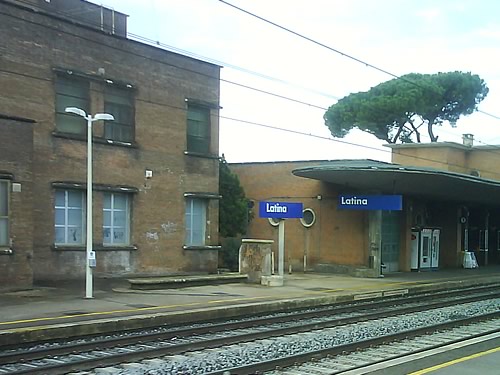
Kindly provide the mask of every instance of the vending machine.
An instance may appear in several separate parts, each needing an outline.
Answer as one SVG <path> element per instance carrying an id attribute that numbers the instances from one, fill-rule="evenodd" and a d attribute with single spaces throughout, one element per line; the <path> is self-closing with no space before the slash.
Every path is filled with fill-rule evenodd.
<path id="1" fill-rule="evenodd" d="M 440 239 L 440 228 L 420 228 L 422 229 L 413 228 L 411 234 L 411 242 L 410 267 L 412 271 L 417 271 L 438 269 L 439 265 Z"/>

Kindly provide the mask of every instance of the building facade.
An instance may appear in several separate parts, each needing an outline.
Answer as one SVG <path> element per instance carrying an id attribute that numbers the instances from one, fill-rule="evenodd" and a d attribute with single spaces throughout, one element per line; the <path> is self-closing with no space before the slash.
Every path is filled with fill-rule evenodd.
<path id="1" fill-rule="evenodd" d="M 478 146 L 445 142 L 441 143 L 392 145 L 392 164 L 369 160 L 334 160 L 230 164 L 231 170 L 237 174 L 248 198 L 255 201 L 301 202 L 304 208 L 303 219 L 285 219 L 285 268 L 291 271 L 321 271 L 344 272 L 359 276 L 378 277 L 382 273 L 434 270 L 463 267 L 465 252 L 473 253 L 480 266 L 500 262 L 500 174 L 496 166 L 500 161 L 500 154 L 495 147 Z M 247 237 L 274 240 L 274 252 L 276 257 L 278 237 L 278 221 L 259 218 L 258 212 L 254 212 L 254 218 L 249 225 Z M 369 200 L 385 201 L 399 199 L 402 204 L 397 208 L 389 207 L 370 208 Z M 345 203 L 355 202 L 361 206 L 351 210 Z M 258 204 L 253 204 L 254 210 L 258 211 Z"/>
<path id="2" fill-rule="evenodd" d="M 4 116 L 0 115 L 0 133 L 3 139 L 7 140 L 0 148 L 0 284 L 3 289 L 16 287 L 23 288 L 31 287 L 33 280 L 33 199 L 33 172 L 32 168 L 33 160 L 33 129 L 36 124 L 30 119 Z"/>
<path id="3" fill-rule="evenodd" d="M 8 146 L 20 150 L 32 150 L 32 157 L 19 153 L 9 153 L 8 148 L 0 153 L 0 178 L 9 206 L 9 227 L 0 248 L 5 255 L 0 258 L 0 274 L 19 258 L 27 258 L 35 281 L 81 278 L 85 271 L 87 121 L 64 110 L 68 107 L 77 107 L 89 114 L 108 113 L 114 116 L 114 121 L 97 121 L 93 123 L 93 248 L 97 254 L 96 274 L 105 276 L 150 275 L 192 272 L 213 272 L 217 270 L 218 236 L 218 210 L 219 66 L 174 53 L 126 38 L 126 15 L 80 0 L 51 1 L 2 1 L 0 5 L 0 30 L 2 34 L 0 61 L 0 114 L 5 118 L 33 119 L 32 126 L 9 125 L 2 148 Z M 26 286 L 25 277 L 14 276 L 11 288 Z M 33 227 L 24 238 L 16 233 L 18 225 Z M 17 183 L 28 186 L 19 194 L 14 191 Z M 32 139 L 25 135 L 26 128 L 32 129 Z M 69 15 L 70 8 L 80 10 Z"/>

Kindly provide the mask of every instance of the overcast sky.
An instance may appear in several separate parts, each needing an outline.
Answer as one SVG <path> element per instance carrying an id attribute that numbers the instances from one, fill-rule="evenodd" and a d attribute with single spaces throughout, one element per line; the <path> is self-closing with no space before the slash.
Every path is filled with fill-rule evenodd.
<path id="1" fill-rule="evenodd" d="M 103 0 L 102 4 L 129 15 L 127 31 L 222 65 L 220 150 L 229 162 L 367 158 L 390 161 L 390 150 L 374 137 L 360 132 L 354 132 L 343 139 L 333 140 L 323 120 L 324 109 L 351 93 L 368 90 L 372 87 L 393 77 L 344 56 L 340 52 L 399 76 L 410 73 L 434 73 L 460 70 L 477 74 L 487 82 L 490 92 L 478 108 L 482 111 L 459 120 L 455 129 L 448 125 L 435 129 L 440 141 L 462 142 L 462 133 L 474 133 L 475 144 L 500 144 L 500 2 L 493 0 L 283 0 L 226 0 L 230 3 L 338 51 L 336 52 L 308 41 L 236 9 L 218 0 Z M 271 92 L 294 101 L 265 94 L 233 83 Z"/>

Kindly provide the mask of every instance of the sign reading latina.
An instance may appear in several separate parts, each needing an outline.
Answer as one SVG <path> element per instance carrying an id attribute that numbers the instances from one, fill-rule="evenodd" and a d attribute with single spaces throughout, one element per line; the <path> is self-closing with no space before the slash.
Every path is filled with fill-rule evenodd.
<path id="1" fill-rule="evenodd" d="M 280 219 L 291 218 L 303 218 L 303 204 L 294 202 L 280 202 L 260 201 L 259 204 L 259 218 L 276 218 Z"/>
<path id="2" fill-rule="evenodd" d="M 393 210 L 398 211 L 402 210 L 402 195 L 364 195 L 360 196 L 348 195 L 340 195 L 339 197 L 338 208 L 346 210 Z"/>

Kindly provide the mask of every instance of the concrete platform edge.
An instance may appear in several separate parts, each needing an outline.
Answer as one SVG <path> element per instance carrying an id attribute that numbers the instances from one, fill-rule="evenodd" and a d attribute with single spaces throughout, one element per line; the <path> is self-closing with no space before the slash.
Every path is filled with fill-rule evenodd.
<path id="1" fill-rule="evenodd" d="M 488 284 L 500 283 L 500 277 L 490 277 L 467 280 L 443 281 L 436 283 L 429 283 L 421 285 L 403 285 L 396 288 L 390 288 L 382 290 L 369 290 L 329 296 L 318 296 L 226 306 L 151 314 L 131 315 L 120 317 L 106 318 L 86 321 L 31 327 L 24 327 L 0 332 L 0 341 L 5 345 L 13 345 L 43 340 L 51 340 L 79 336 L 104 334 L 119 330 L 131 330 L 166 325 L 179 325 L 202 321 L 227 318 L 233 318 L 240 315 L 247 315 L 297 309 L 358 300 L 362 299 L 366 300 L 386 297 L 392 294 L 416 294 L 431 291 L 445 290 L 451 288 L 476 286 Z"/>

